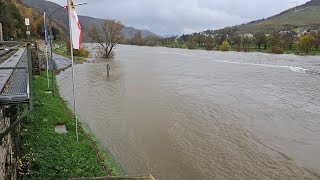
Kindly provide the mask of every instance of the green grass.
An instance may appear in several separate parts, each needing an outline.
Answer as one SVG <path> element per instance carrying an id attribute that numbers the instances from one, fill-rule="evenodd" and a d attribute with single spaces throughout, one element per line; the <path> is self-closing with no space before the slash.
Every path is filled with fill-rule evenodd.
<path id="1" fill-rule="evenodd" d="M 61 47 L 53 50 L 54 52 L 55 53 L 65 57 L 71 59 L 71 57 L 70 52 L 69 54 L 66 50 L 66 47 L 64 43 L 63 45 L 59 46 Z M 85 61 L 83 62 L 87 61 L 86 58 L 78 56 L 74 56 L 74 59 L 76 60 Z"/>
<path id="2" fill-rule="evenodd" d="M 265 47 L 261 47 L 261 49 L 257 48 L 257 47 L 252 45 L 248 50 L 248 52 L 256 52 L 267 53 L 271 53 L 271 49 L 269 47 L 266 49 L 263 48 Z M 284 54 L 291 54 L 302 55 L 306 55 L 302 52 L 298 53 L 297 51 L 297 47 L 295 44 L 292 49 L 284 49 Z M 180 44 L 175 43 L 167 45 L 162 45 L 162 47 L 175 48 L 188 49 L 185 44 Z M 314 49 L 310 51 L 308 55 L 320 55 L 320 50 Z M 197 47 L 194 49 L 201 50 L 206 50 L 205 47 Z M 230 51 L 237 51 L 236 48 L 232 47 L 231 47 Z M 214 51 L 220 51 L 217 46 L 216 48 L 215 46 Z M 210 51 L 209 49 L 208 51 Z"/>
<path id="3" fill-rule="evenodd" d="M 97 144 L 92 135 L 81 127 L 79 131 L 79 142 L 76 142 L 76 136 L 73 115 L 67 107 L 65 103 L 58 94 L 55 98 L 50 94 L 46 94 L 47 88 L 47 81 L 45 76 L 34 76 L 34 91 L 35 109 L 27 118 L 22 125 L 21 132 L 22 155 L 19 156 L 18 164 L 20 169 L 19 173 L 22 174 L 19 179 L 37 179 L 41 180 L 50 179 L 54 180 L 59 179 L 67 179 L 73 177 L 93 177 L 109 175 L 123 175 L 121 170 L 110 155 L 106 154 L 99 144 Z M 68 133 L 61 135 L 54 132 L 55 125 L 66 124 Z"/>

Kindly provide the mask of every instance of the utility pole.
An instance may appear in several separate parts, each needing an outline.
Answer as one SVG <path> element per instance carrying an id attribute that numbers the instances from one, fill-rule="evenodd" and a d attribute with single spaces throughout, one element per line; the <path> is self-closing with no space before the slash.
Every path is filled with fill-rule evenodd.
<path id="1" fill-rule="evenodd" d="M 3 41 L 3 34 L 2 23 L 0 21 L 0 41 Z"/>

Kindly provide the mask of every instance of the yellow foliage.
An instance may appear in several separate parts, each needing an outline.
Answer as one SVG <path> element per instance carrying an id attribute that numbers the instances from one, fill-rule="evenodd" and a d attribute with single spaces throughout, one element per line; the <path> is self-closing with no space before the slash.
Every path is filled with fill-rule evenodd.
<path id="1" fill-rule="evenodd" d="M 299 49 L 303 50 L 307 55 L 311 49 L 315 46 L 316 40 L 312 35 L 308 34 L 306 35 L 304 35 L 300 37 L 298 43 Z"/>
<path id="2" fill-rule="evenodd" d="M 221 51 L 229 51 L 231 47 L 228 41 L 226 39 L 219 48 Z"/>
<path id="3" fill-rule="evenodd" d="M 38 18 L 36 20 L 37 13 L 31 8 L 25 6 L 19 3 L 15 2 L 15 6 L 19 9 L 21 14 L 22 14 L 23 18 L 29 18 L 30 22 L 29 31 L 32 33 L 30 34 L 36 35 L 37 33 L 37 25 L 38 27 L 39 23 L 43 23 L 43 18 Z M 40 20 L 42 19 L 42 21 Z"/>

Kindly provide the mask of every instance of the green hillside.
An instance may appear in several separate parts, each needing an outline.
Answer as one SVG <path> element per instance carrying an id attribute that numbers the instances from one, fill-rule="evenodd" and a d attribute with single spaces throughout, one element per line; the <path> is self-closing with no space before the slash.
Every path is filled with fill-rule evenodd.
<path id="1" fill-rule="evenodd" d="M 296 13 L 293 9 L 293 11 L 288 11 L 285 13 L 269 18 L 265 20 L 255 22 L 240 26 L 239 27 L 239 31 L 243 33 L 254 33 L 260 31 L 268 32 L 271 31 L 292 30 L 305 29 L 316 29 L 320 27 L 320 6 L 316 5 L 318 6 L 312 6 L 297 10 Z"/>
<path id="2" fill-rule="evenodd" d="M 320 28 L 320 0 L 311 0 L 306 3 L 296 7 L 289 9 L 271 17 L 263 19 L 257 20 L 247 23 L 231 27 L 227 27 L 222 29 L 214 30 L 208 30 L 203 32 L 206 34 L 226 34 L 224 33 L 231 34 L 242 34 L 249 33 L 253 34 L 257 32 L 261 32 L 268 33 L 275 31 L 288 31 L 292 30 L 300 32 L 309 29 L 315 30 Z"/>

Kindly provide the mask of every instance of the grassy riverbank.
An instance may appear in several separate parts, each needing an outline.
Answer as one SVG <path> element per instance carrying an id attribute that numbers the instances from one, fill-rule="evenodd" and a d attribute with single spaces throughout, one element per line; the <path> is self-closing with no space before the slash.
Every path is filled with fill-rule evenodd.
<path id="1" fill-rule="evenodd" d="M 268 53 L 272 53 L 270 48 L 265 49 L 263 48 L 260 49 L 254 46 L 250 46 L 246 51 L 247 52 L 255 52 Z M 172 48 L 189 49 L 187 45 L 188 44 L 171 43 L 173 44 L 169 44 L 161 45 L 163 47 Z M 286 54 L 304 55 L 307 55 L 302 52 L 298 52 L 297 48 L 295 45 L 293 49 L 283 49 L 283 53 Z M 320 55 L 320 50 L 316 49 L 312 49 L 309 53 L 308 55 Z M 197 46 L 192 49 L 202 50 L 206 50 L 206 49 L 205 47 L 199 47 Z M 207 50 L 208 51 L 220 51 L 218 46 L 211 50 Z M 236 48 L 232 47 L 231 46 L 230 51 L 238 51 Z M 243 52 L 245 51 L 241 51 L 239 52 Z"/>
<path id="2" fill-rule="evenodd" d="M 60 55 L 65 57 L 71 59 L 71 57 L 70 52 L 67 52 L 67 49 L 65 44 L 61 43 L 59 44 L 63 44 L 59 47 L 61 48 L 54 49 L 54 51 L 53 52 Z M 84 61 L 84 62 L 88 61 L 86 59 L 86 57 L 83 57 L 74 55 L 74 59 L 77 60 Z"/>
<path id="3" fill-rule="evenodd" d="M 73 177 L 93 177 L 109 175 L 123 175 L 120 169 L 109 155 L 104 153 L 103 149 L 98 145 L 92 136 L 81 127 L 79 131 L 79 143 L 76 142 L 75 123 L 74 125 L 73 115 L 67 107 L 66 104 L 58 94 L 54 98 L 51 94 L 47 94 L 47 80 L 45 76 L 34 76 L 34 91 L 35 109 L 24 122 L 21 129 L 21 145 L 22 153 L 18 161 L 19 169 L 20 179 L 67 179 Z M 68 134 L 59 134 L 55 133 L 55 126 L 64 124 L 67 126 Z"/>

